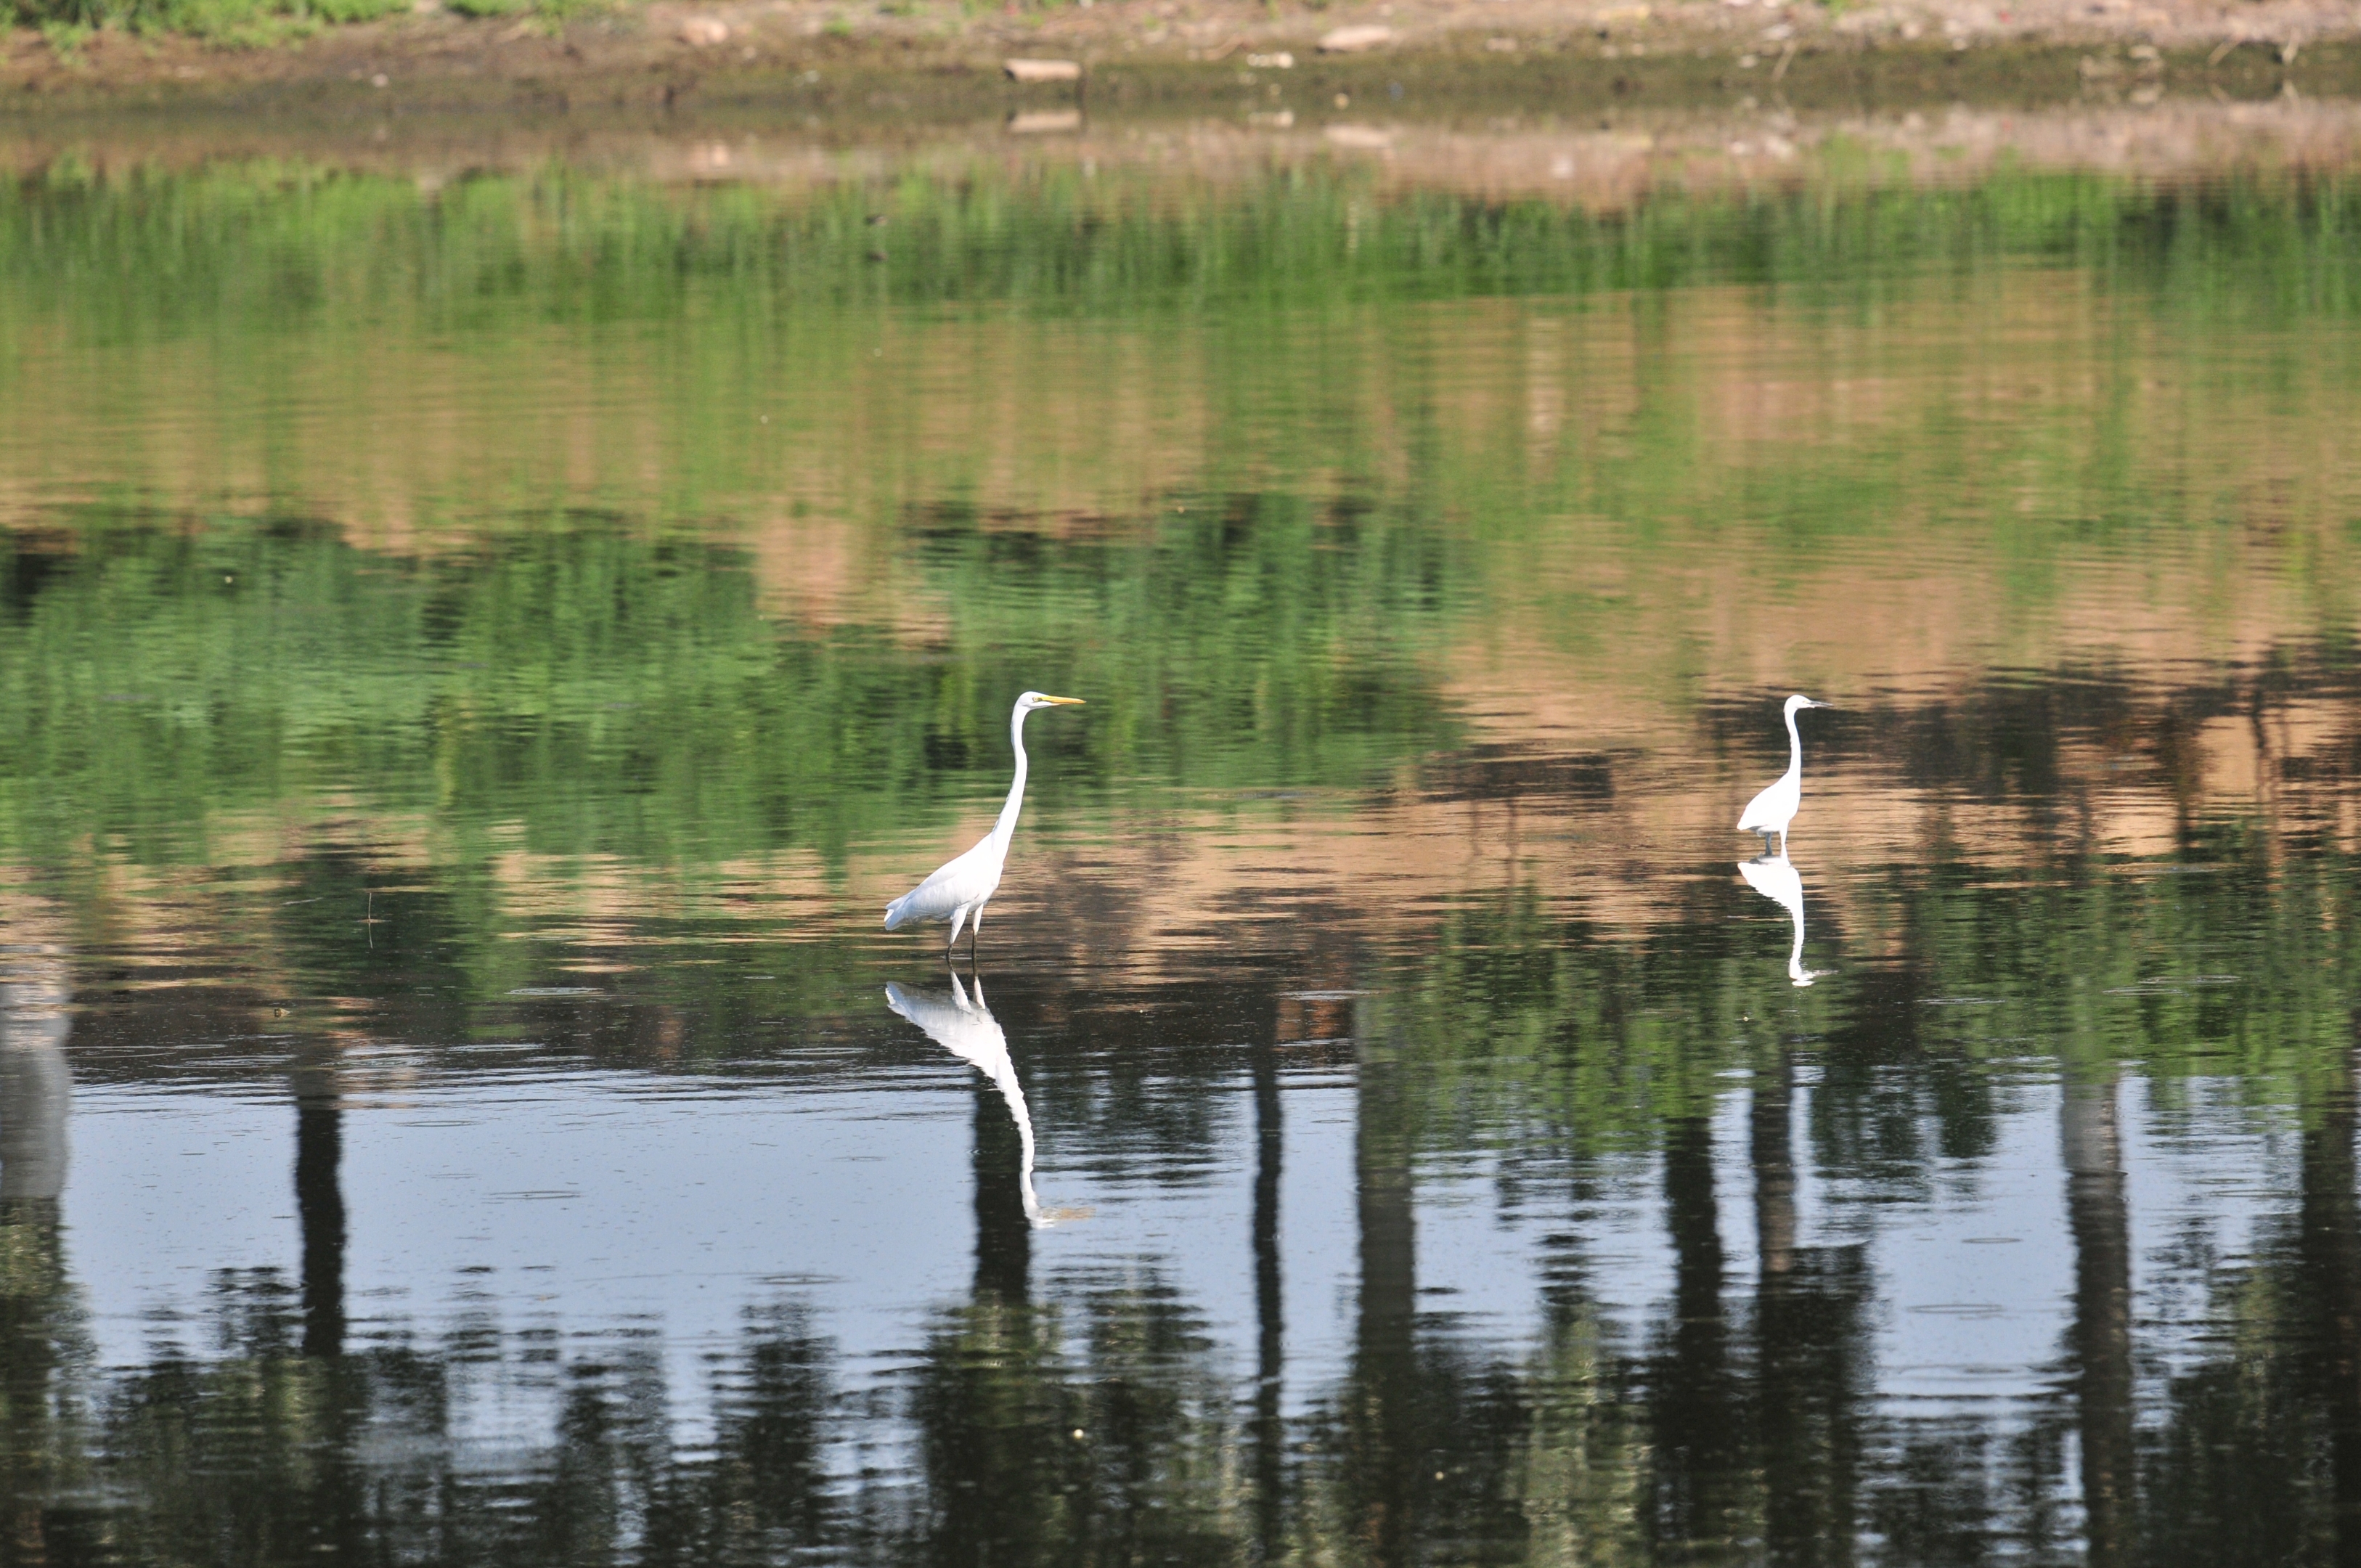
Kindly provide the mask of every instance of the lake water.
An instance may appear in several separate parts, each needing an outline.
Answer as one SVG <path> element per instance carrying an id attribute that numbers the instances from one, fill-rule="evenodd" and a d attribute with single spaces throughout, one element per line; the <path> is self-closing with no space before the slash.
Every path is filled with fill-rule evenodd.
<path id="1" fill-rule="evenodd" d="M 1557 199 L 1379 177 L 1373 159 L 1029 161 L 983 149 L 771 184 L 668 182 L 565 163 L 446 178 L 259 159 L 103 167 L 62 157 L 0 189 L 0 1323 L 5 1563 L 2330 1563 L 2361 1554 L 2361 178 L 2337 165 L 2136 175 L 2007 163 L 1932 183 L 1833 152 L 1785 174 Z M 882 905 L 985 829 L 1007 784 L 1009 704 L 1027 686 L 1088 699 L 1032 717 L 1027 812 L 972 968 Z M 1778 703 L 1795 690 L 1837 705 L 1805 716 L 1806 795 L 1784 860 L 1730 825 L 1786 761 Z"/>

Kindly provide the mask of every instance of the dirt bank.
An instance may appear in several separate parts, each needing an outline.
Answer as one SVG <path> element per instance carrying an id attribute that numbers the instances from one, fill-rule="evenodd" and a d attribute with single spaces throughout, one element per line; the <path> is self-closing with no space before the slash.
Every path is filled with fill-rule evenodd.
<path id="1" fill-rule="evenodd" d="M 2279 97 L 2246 103 L 2187 93 L 2159 100 L 2034 108 L 1967 106 L 1800 109 L 1771 98 L 1703 106 L 1642 105 L 1598 115 L 1540 112 L 1495 113 L 1480 120 L 1339 109 L 1301 116 L 1055 116 L 1042 112 L 896 123 L 832 119 L 782 125 L 749 106 L 738 114 L 393 115 L 379 118 L 179 114 L 0 119 L 0 170 L 24 176 L 62 167 L 97 177 L 230 160 L 297 170 L 332 168 L 411 180 L 430 192 L 477 174 L 525 174 L 549 167 L 685 185 L 718 182 L 816 191 L 851 183 L 884 189 L 906 177 L 964 180 L 987 164 L 1014 179 L 1057 169 L 1086 169 L 1104 181 L 1151 170 L 1159 183 L 1241 184 L 1304 164 L 1349 165 L 1378 188 L 1577 203 L 1601 211 L 1632 205 L 1658 189 L 1817 187 L 1972 181 L 2004 167 L 2088 171 L 2159 181 L 2205 180 L 2234 170 L 2346 170 L 2361 164 L 2361 98 Z"/>
<path id="2" fill-rule="evenodd" d="M 1498 105 L 1711 104 L 1772 96 L 1796 104 L 2137 103 L 2189 92 L 2235 99 L 2347 93 L 2361 86 L 2361 0 L 1880 0 L 1839 9 L 1750 0 L 1411 0 L 1319 9 L 1224 0 L 1122 0 L 1043 11 L 969 13 L 951 0 L 733 0 L 691 5 L 659 0 L 555 25 L 538 18 L 468 20 L 423 0 L 420 11 L 269 49 L 227 49 L 183 38 L 95 33 L 62 51 L 41 35 L 18 30 L 0 49 L 0 114 L 20 119 L 137 111 L 399 115 L 437 112 L 721 112 L 758 104 L 772 115 L 924 119 L 1170 108 L 1289 118 L 1350 108 L 1433 113 Z M 1007 80 L 1003 66 L 1016 58 L 1073 61 L 1080 77 L 1026 85 Z"/>

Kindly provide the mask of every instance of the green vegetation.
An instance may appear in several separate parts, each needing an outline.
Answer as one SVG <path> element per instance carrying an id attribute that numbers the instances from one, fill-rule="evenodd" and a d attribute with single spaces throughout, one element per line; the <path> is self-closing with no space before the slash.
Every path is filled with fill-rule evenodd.
<path id="1" fill-rule="evenodd" d="M 266 47 L 304 38 L 324 26 L 370 21 L 411 11 L 412 0 L 11 0 L 7 14 L 19 25 L 37 27 L 61 59 L 72 60 L 93 30 L 115 27 L 143 36 L 177 33 L 232 47 Z M 605 0 L 449 0 L 449 9 L 471 18 L 530 14 L 554 21 L 599 7 Z"/>
<path id="2" fill-rule="evenodd" d="M 179 32 L 217 42 L 240 45 L 267 45 L 299 36 L 316 26 L 370 20 L 409 8 L 409 0 L 13 0 L 14 19 L 20 25 L 38 27 L 60 55 L 69 58 L 90 29 L 115 27 L 143 34 Z"/>

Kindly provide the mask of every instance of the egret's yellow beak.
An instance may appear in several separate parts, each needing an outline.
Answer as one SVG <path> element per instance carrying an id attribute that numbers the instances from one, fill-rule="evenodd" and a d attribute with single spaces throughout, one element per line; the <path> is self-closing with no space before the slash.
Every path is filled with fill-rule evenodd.
<path id="1" fill-rule="evenodd" d="M 1041 698 L 1046 703 L 1056 705 L 1071 705 L 1078 706 L 1084 705 L 1084 699 L 1045 695 Z"/>

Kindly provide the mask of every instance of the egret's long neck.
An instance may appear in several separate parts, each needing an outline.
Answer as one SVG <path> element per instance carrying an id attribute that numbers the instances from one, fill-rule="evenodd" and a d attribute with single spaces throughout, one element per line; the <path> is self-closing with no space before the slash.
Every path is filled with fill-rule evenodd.
<path id="1" fill-rule="evenodd" d="M 993 835 L 1005 847 L 1012 838 L 1020 812 L 1028 773 L 1028 760 L 1022 738 L 1023 726 L 1027 710 L 1020 707 L 1012 715 L 1011 735 L 1016 759 L 1015 775 L 1008 795 L 993 830 Z"/>
<path id="2" fill-rule="evenodd" d="M 1801 957 L 1806 936 L 1804 904 L 1799 891 L 1795 902 L 1792 906 L 1793 938 L 1788 968 L 1791 979 L 1802 974 Z"/>
<path id="3" fill-rule="evenodd" d="M 1787 774 L 1791 778 L 1800 779 L 1802 762 L 1800 737 L 1797 726 L 1795 710 L 1788 709 L 1784 716 L 1791 742 L 1791 758 Z M 1019 780 L 1022 780 L 1022 753 L 1020 746 L 1020 762 Z"/>

